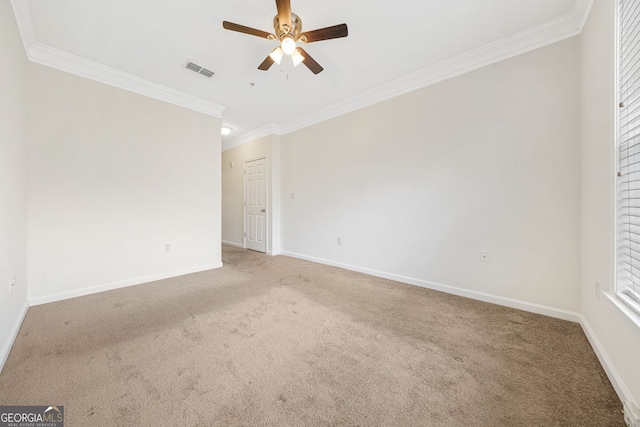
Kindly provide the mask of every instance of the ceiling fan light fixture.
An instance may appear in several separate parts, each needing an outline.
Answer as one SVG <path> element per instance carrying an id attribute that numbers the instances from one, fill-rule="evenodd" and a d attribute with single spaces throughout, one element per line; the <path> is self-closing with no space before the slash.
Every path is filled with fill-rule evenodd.
<path id="1" fill-rule="evenodd" d="M 291 54 L 292 62 L 293 60 L 293 65 L 296 66 L 300 64 L 305 59 L 298 49 L 297 49 Z"/>
<path id="2" fill-rule="evenodd" d="M 283 49 L 280 47 L 276 47 L 269 55 L 273 60 L 273 61 L 279 65 L 280 65 L 282 59 L 284 55 Z"/>
<path id="3" fill-rule="evenodd" d="M 348 36 L 348 28 L 345 23 L 303 32 L 302 21 L 299 16 L 291 12 L 290 0 L 276 0 L 277 15 L 273 19 L 274 34 L 246 26 L 225 21 L 222 22 L 224 29 L 229 30 L 280 42 L 280 46 L 272 51 L 260 64 L 257 68 L 262 71 L 267 71 L 276 63 L 280 64 L 285 54 L 291 56 L 294 66 L 303 63 L 314 75 L 323 71 L 323 67 L 319 64 L 301 47 L 297 47 L 297 42 L 303 44 L 346 37 Z"/>
<path id="4" fill-rule="evenodd" d="M 227 136 L 225 135 L 229 135 L 232 131 L 234 129 L 228 126 L 222 126 L 221 129 L 221 134 Z"/>
<path id="5" fill-rule="evenodd" d="M 292 36 L 288 35 L 285 35 L 282 39 L 281 45 L 282 49 L 285 54 L 290 55 L 294 52 L 296 48 L 296 44 L 295 41 Z"/>

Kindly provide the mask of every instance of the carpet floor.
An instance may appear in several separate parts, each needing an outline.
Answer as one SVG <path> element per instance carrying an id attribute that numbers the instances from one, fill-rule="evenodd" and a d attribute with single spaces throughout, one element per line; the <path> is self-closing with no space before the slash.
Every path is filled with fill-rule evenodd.
<path id="1" fill-rule="evenodd" d="M 0 405 L 64 405 L 67 426 L 370 426 L 623 426 L 622 406 L 579 325 L 568 322 L 283 256 L 270 257 L 259 253 L 223 246 L 223 268 L 30 308 L 0 378 Z"/>

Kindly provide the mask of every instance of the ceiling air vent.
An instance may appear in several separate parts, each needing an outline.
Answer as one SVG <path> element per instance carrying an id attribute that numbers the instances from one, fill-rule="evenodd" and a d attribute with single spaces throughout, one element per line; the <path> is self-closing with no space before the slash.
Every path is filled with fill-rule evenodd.
<path id="1" fill-rule="evenodd" d="M 202 68 L 199 73 L 209 78 L 213 76 L 214 74 L 215 73 L 207 69 L 203 68 Z"/>
<path id="2" fill-rule="evenodd" d="M 192 62 L 188 61 L 187 62 L 184 66 L 186 68 L 202 75 L 208 78 L 211 78 L 214 74 L 214 72 L 200 66 Z"/>

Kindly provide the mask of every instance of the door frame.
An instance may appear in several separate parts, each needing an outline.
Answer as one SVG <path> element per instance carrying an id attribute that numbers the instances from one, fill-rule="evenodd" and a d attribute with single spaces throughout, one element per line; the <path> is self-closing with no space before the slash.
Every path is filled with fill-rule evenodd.
<path id="1" fill-rule="evenodd" d="M 243 207 L 242 211 L 243 219 L 242 217 L 243 229 L 243 248 L 247 249 L 247 241 L 246 200 L 247 196 L 246 179 L 247 164 L 254 161 L 260 160 L 264 160 L 265 164 L 265 254 L 269 253 L 269 234 L 270 228 L 269 224 L 270 212 L 270 197 L 271 193 L 269 185 L 270 185 L 269 174 L 269 165 L 268 156 L 264 155 L 253 157 L 244 160 L 243 165 Z"/>

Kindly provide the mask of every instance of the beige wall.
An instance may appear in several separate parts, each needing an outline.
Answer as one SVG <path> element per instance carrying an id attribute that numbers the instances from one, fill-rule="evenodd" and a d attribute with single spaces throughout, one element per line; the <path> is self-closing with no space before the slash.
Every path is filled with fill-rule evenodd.
<path id="1" fill-rule="evenodd" d="M 449 80 L 292 133 L 282 137 L 282 194 L 295 193 L 295 199 L 282 197 L 282 242 L 283 252 L 483 299 L 499 297 L 501 302 L 525 301 L 530 309 L 538 305 L 572 313 L 580 311 L 579 211 L 580 207 L 579 120 L 579 39 L 572 38 Z M 480 250 L 490 251 L 490 263 L 480 263 Z M 343 237 L 343 246 L 337 245 L 337 236 Z"/>
<path id="2" fill-rule="evenodd" d="M 596 0 L 581 37 L 581 114 L 582 208 L 581 213 L 582 231 L 581 235 L 582 245 L 582 312 L 595 334 L 601 357 L 610 362 L 605 365 L 611 375 L 618 379 L 614 383 L 621 398 L 640 402 L 640 370 L 637 365 L 640 352 L 640 329 L 631 323 L 612 302 L 615 298 L 608 298 L 614 289 L 615 249 L 615 178 L 616 172 L 614 156 L 615 140 L 615 73 L 615 0 Z M 600 281 L 604 294 L 596 294 L 595 281 Z"/>
<path id="3" fill-rule="evenodd" d="M 246 161 L 253 160 L 264 157 L 267 163 L 267 172 L 268 176 L 267 191 L 268 204 L 267 209 L 267 253 L 276 254 L 280 252 L 280 140 L 278 136 L 270 135 L 240 146 L 226 150 L 222 154 L 222 239 L 225 243 L 237 246 L 244 247 L 244 222 L 243 218 L 244 210 L 243 204 L 244 200 L 244 165 Z"/>
<path id="4" fill-rule="evenodd" d="M 9 1 L 1 1 L 0 6 L 0 72 L 0 370 L 5 361 L 27 306 L 27 64 L 24 50 Z M 13 293 L 10 293 L 10 281 L 13 276 L 17 279 Z"/>
<path id="5" fill-rule="evenodd" d="M 220 266 L 221 262 L 220 242 L 221 236 L 220 119 L 208 116 L 86 79 L 35 64 L 29 66 L 29 251 L 29 295 L 32 302 L 38 303 Z M 164 252 L 165 243 L 171 243 L 171 252 Z"/>

